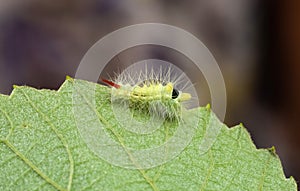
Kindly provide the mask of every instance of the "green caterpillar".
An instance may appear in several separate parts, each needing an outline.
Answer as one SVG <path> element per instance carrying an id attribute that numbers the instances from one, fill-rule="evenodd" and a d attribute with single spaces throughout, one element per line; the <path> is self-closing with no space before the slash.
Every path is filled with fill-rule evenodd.
<path id="1" fill-rule="evenodd" d="M 129 84 L 118 84 L 114 82 L 110 81 L 106 79 L 102 79 L 103 82 L 112 87 L 112 95 L 114 98 L 114 100 L 118 100 L 121 102 L 125 100 L 129 101 L 129 107 L 132 108 L 137 109 L 142 112 L 148 112 L 154 115 L 173 120 L 174 119 L 180 119 L 180 114 L 183 108 L 181 102 L 187 101 L 191 99 L 191 94 L 180 91 L 174 88 L 173 82 L 161 82 L 158 80 L 146 80 L 141 83 L 137 85 L 132 86 Z"/>

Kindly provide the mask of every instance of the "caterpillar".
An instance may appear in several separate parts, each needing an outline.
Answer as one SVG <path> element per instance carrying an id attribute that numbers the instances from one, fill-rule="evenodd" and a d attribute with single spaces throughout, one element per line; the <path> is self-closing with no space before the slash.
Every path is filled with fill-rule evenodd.
<path id="1" fill-rule="evenodd" d="M 161 117 L 165 119 L 174 120 L 180 120 L 182 112 L 184 108 L 182 104 L 184 102 L 191 100 L 191 94 L 184 92 L 180 90 L 175 87 L 177 82 L 179 82 L 183 75 L 179 76 L 176 80 L 171 80 L 171 73 L 172 73 L 170 68 L 164 73 L 161 67 L 157 75 L 152 67 L 149 73 L 146 68 L 145 72 L 137 72 L 133 75 L 129 72 L 124 72 L 115 79 L 113 80 L 109 80 L 101 77 L 101 81 L 105 84 L 111 87 L 111 92 L 113 99 L 121 103 L 125 101 L 129 101 L 129 107 L 138 111 Z"/>

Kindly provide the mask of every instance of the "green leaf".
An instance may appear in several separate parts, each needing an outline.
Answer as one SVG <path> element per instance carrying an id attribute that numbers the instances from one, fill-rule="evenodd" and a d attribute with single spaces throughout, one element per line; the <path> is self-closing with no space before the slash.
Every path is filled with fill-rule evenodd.
<path id="1" fill-rule="evenodd" d="M 74 84 L 78 82 L 81 86 L 80 95 L 85 99 L 80 103 L 82 108 L 87 107 L 90 94 L 85 90 L 96 86 L 96 109 L 92 110 L 104 127 L 107 135 L 122 146 L 128 155 L 129 159 L 134 161 L 133 155 L 125 147 L 129 147 L 133 149 L 142 149 L 159 146 L 175 134 L 176 130 L 176 123 L 171 121 L 166 123 L 150 135 L 139 135 L 126 130 L 117 122 L 112 113 L 108 87 L 103 86 L 80 80 L 67 79 L 59 91 L 43 90 L 38 90 L 28 87 L 14 87 L 14 91 L 10 96 L 0 95 L 0 190 L 212 190 L 269 190 L 297 190 L 296 181 L 292 178 L 286 179 L 279 159 L 274 148 L 268 149 L 256 149 L 246 129 L 241 125 L 230 128 L 219 122 L 215 115 L 208 108 L 199 108 L 200 114 L 199 125 L 194 128 L 195 132 L 191 141 L 178 155 L 162 164 L 147 169 L 139 168 L 139 164 L 135 164 L 137 168 L 126 168 L 114 165 L 101 157 L 97 151 L 91 149 L 88 142 L 83 139 L 77 126 L 79 122 L 85 122 L 87 127 L 95 122 L 83 117 L 77 120 L 74 111 Z M 220 131 L 207 151 L 201 153 L 199 148 L 207 132 L 210 123 Z M 152 156 L 147 156 L 150 161 Z M 96 138 L 90 140 L 96 142 Z"/>

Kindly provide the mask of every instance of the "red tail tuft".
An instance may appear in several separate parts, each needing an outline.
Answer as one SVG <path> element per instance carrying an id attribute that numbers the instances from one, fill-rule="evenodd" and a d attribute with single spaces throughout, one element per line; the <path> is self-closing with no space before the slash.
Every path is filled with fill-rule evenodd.
<path id="1" fill-rule="evenodd" d="M 121 86 L 113 82 L 103 78 L 101 78 L 101 81 L 108 85 L 116 88 L 119 89 Z"/>

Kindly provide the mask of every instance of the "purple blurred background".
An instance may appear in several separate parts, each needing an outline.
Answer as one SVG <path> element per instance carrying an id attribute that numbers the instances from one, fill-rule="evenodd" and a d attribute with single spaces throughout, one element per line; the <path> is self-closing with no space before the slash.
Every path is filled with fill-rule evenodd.
<path id="1" fill-rule="evenodd" d="M 286 176 L 294 176 L 296 180 L 300 180 L 300 165 L 299 161 L 300 151 L 300 117 L 300 86 L 300 31 L 299 22 L 300 14 L 299 3 L 295 0 L 284 1 L 226 0 L 195 1 L 163 0 L 140 1 L 134 0 L 98 0 L 94 1 L 74 0 L 25 0 L 21 2 L 16 0 L 9 1 L 0 1 L 0 92 L 4 94 L 10 94 L 13 84 L 32 86 L 38 88 L 58 89 L 65 79 L 66 75 L 74 76 L 78 65 L 85 52 L 98 40 L 105 35 L 117 29 L 128 25 L 146 22 L 159 22 L 180 27 L 190 32 L 203 41 L 213 54 L 220 66 L 226 82 L 228 101 L 228 105 L 225 123 L 232 126 L 243 122 L 250 132 L 255 143 L 258 148 L 275 146 L 283 164 Z M 118 59 L 124 62 L 135 60 L 142 57 L 138 50 L 124 52 L 119 55 Z M 159 48 L 152 47 L 151 52 L 157 57 L 162 58 Z"/>

